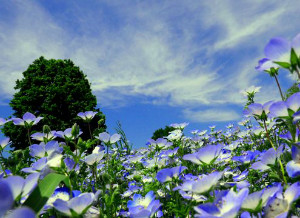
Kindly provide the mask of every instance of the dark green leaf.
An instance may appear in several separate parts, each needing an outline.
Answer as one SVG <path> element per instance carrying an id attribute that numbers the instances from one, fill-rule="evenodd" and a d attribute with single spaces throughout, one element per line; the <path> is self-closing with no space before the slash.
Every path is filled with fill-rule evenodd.
<path id="1" fill-rule="evenodd" d="M 284 68 L 289 69 L 291 66 L 291 64 L 287 62 L 273 62 Z"/>
<path id="2" fill-rule="evenodd" d="M 53 193 L 55 189 L 56 189 L 60 182 L 67 178 L 65 175 L 58 174 L 54 173 L 50 173 L 42 180 L 30 195 L 23 205 L 30 207 L 32 209 L 38 214 L 40 210 L 41 210 L 48 200 L 49 198 Z"/>

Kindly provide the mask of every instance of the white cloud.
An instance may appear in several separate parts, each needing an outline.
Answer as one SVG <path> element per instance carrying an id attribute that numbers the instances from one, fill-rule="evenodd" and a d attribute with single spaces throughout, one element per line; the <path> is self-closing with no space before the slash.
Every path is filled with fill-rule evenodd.
<path id="1" fill-rule="evenodd" d="M 224 121 L 234 121 L 241 119 L 241 115 L 233 110 L 224 108 L 225 109 L 221 108 L 220 109 L 210 108 L 212 109 L 198 110 L 184 109 L 183 112 L 184 117 L 189 121 L 195 122 L 199 122 Z"/>
<path id="2" fill-rule="evenodd" d="M 225 104 L 240 104 L 245 102 L 239 91 L 253 85 L 259 85 L 269 90 L 268 94 L 262 94 L 261 99 L 266 99 L 272 93 L 276 94 L 269 83 L 259 82 L 259 73 L 253 71 L 258 59 L 263 56 L 263 47 L 270 37 L 280 35 L 288 35 L 293 32 L 298 25 L 299 13 L 295 13 L 295 3 L 276 1 L 248 1 L 238 2 L 231 0 L 203 2 L 189 1 L 166 1 L 158 4 L 147 2 L 132 3 L 116 1 L 106 1 L 104 10 L 100 2 L 96 2 L 91 6 L 83 3 L 73 2 L 66 3 L 66 13 L 62 14 L 50 10 L 36 2 L 23 2 L 19 0 L 4 4 L 8 19 L 0 15 L 0 47 L 1 51 L 0 75 L 2 79 L 0 83 L 1 96 L 0 100 L 10 98 L 14 91 L 15 80 L 21 78 L 21 74 L 33 60 L 43 55 L 47 58 L 70 58 L 86 73 L 101 106 L 110 107 L 121 107 L 131 103 L 137 98 L 143 102 L 176 106 L 208 106 L 221 107 Z M 185 111 L 186 116 L 192 117 L 193 111 Z M 210 111 L 204 111 L 207 115 Z"/>

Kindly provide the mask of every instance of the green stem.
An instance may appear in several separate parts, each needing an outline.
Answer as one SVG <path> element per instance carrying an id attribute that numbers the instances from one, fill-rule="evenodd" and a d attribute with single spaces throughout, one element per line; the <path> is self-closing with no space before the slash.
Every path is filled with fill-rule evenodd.
<path id="1" fill-rule="evenodd" d="M 72 198 L 72 190 L 73 192 L 71 180 L 69 175 L 68 174 L 68 178 L 70 186 L 69 188 L 70 194 L 70 198 Z"/>
<path id="2" fill-rule="evenodd" d="M 279 83 L 278 79 L 276 75 L 274 75 L 274 77 L 278 87 L 282 100 L 283 101 L 284 101 L 284 97 Z"/>
<path id="3" fill-rule="evenodd" d="M 30 146 L 32 145 L 30 137 L 30 128 L 27 128 L 27 133 Z"/>
<path id="4" fill-rule="evenodd" d="M 6 177 L 7 177 L 7 174 L 1 161 L 1 167 Z M 2 152 L 1 150 L 0 153 L 1 159 L 3 159 Z"/>
<path id="5" fill-rule="evenodd" d="M 88 125 L 90 136 L 91 140 L 92 139 L 92 135 L 90 125 L 89 121 L 88 123 Z"/>
<path id="6" fill-rule="evenodd" d="M 265 120 L 262 122 L 264 123 L 264 127 L 266 132 L 266 135 L 268 139 L 271 144 L 271 145 L 276 152 L 277 150 L 270 138 L 266 124 Z M 284 181 L 287 186 L 287 181 L 285 175 L 285 173 L 282 162 L 281 163 L 280 155 L 278 158 L 282 174 L 283 178 Z"/>

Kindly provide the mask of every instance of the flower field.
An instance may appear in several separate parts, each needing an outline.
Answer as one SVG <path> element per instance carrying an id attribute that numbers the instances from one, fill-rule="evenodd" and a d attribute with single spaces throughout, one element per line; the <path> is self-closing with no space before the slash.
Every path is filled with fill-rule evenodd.
<path id="1" fill-rule="evenodd" d="M 30 127 L 37 124 L 42 118 L 27 112 L 22 118 L 0 119 L 0 125 L 10 122 L 28 130 L 30 144 L 26 151 L 12 151 L 9 158 L 3 157 L 3 149 L 11 143 L 8 137 L 0 142 L 0 161 L 2 170 L 0 176 L 0 217 L 127 217 L 222 217 L 226 218 L 237 217 L 249 218 L 254 217 L 300 217 L 300 123 L 300 91 L 286 95 L 282 92 L 277 76 L 280 70 L 289 71 L 300 76 L 300 33 L 290 42 L 280 38 L 272 38 L 265 48 L 265 58 L 261 59 L 256 69 L 267 72 L 276 82 L 281 101 L 270 101 L 263 104 L 255 103 L 254 99 L 257 89 L 247 90 L 248 101 L 244 111 L 245 118 L 236 124 L 228 124 L 225 130 L 218 130 L 215 126 L 211 126 L 209 131 L 194 130 L 188 137 L 182 132 L 189 123 L 176 123 L 169 125 L 176 129 L 166 137 L 148 141 L 147 148 L 133 149 L 128 145 L 124 132 L 120 131 L 111 135 L 105 132 L 91 136 L 90 140 L 84 141 L 79 137 L 82 133 L 77 124 L 63 131 L 51 131 L 47 125 L 39 132 L 30 134 Z M 88 124 L 97 112 L 88 111 L 77 113 Z M 12 160 L 17 160 L 17 165 L 10 164 Z"/>

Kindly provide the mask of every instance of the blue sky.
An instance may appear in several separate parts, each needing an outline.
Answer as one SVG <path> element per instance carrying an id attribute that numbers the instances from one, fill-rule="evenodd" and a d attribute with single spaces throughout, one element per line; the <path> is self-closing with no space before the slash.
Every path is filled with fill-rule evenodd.
<path id="1" fill-rule="evenodd" d="M 146 1 L 62 1 L 54 0 L 28 1 L 16 0 L 10 1 L 0 0 L 0 78 L 0 117 L 8 117 L 12 112 L 8 104 L 14 93 L 15 80 L 22 78 L 22 72 L 37 58 L 41 56 L 58 59 L 71 59 L 82 69 L 91 83 L 93 92 L 97 97 L 99 107 L 107 117 L 108 130 L 113 133 L 116 126 L 116 120 L 120 121 L 130 141 L 137 147 L 144 146 L 155 130 L 172 123 L 189 122 L 187 132 L 196 129 L 204 129 L 213 124 L 222 129 L 227 123 L 234 123 L 242 119 L 242 109 L 246 99 L 239 92 L 253 85 L 262 87 L 256 98 L 258 102 L 280 99 L 274 82 L 267 74 L 254 71 L 258 60 L 264 57 L 263 50 L 270 38 L 278 36 L 291 39 L 299 32 L 299 12 L 300 2 L 289 0 L 283 1 L 249 0 L 242 1 L 224 0 L 196 1 L 192 0 Z M 279 78 L 285 91 L 293 82 L 293 77 L 286 72 L 282 72 Z"/>

